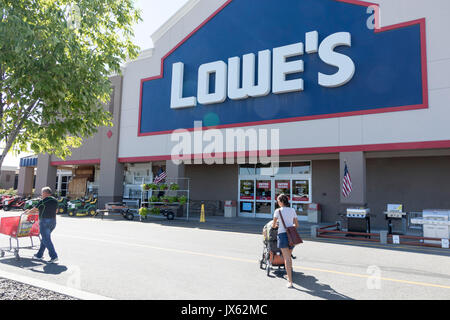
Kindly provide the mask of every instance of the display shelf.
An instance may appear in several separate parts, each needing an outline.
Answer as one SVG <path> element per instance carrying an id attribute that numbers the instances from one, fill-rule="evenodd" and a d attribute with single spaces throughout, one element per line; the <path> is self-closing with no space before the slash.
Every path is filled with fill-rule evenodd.
<path id="1" fill-rule="evenodd" d="M 189 220 L 189 204 L 190 196 L 189 198 L 190 188 L 190 178 L 165 178 L 166 182 L 162 184 L 168 186 L 168 188 L 162 190 L 158 189 L 141 189 L 141 202 L 140 207 L 148 207 L 146 208 L 155 207 L 180 207 L 186 205 L 186 219 Z M 158 195 L 160 194 L 162 198 L 164 196 L 174 197 L 178 197 L 182 196 L 186 197 L 186 202 L 182 204 L 178 201 L 174 202 L 154 201 L 149 201 L 153 195 Z M 185 187 L 187 183 L 187 189 L 178 189 L 174 190 L 170 189 L 170 184 L 175 184 L 179 186 L 182 182 Z"/>

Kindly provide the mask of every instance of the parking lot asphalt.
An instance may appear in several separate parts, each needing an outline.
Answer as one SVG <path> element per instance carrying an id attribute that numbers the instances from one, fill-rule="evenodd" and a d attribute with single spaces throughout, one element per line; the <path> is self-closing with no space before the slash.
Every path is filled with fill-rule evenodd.
<path id="1" fill-rule="evenodd" d="M 400 245 L 384 245 L 346 239 L 312 239 L 310 235 L 311 224 L 301 223 L 299 230 L 305 242 L 294 250 L 294 290 L 285 289 L 286 276 L 283 271 L 273 270 L 268 274 L 260 268 L 259 262 L 263 251 L 262 228 L 268 220 L 238 218 L 206 217 L 206 223 L 200 223 L 198 217 L 170 221 L 159 218 L 149 218 L 146 222 L 127 221 L 120 217 L 90 218 L 73 218 L 59 215 L 57 227 L 52 235 L 60 260 L 59 264 L 53 265 L 31 259 L 34 250 L 21 250 L 19 262 L 9 254 L 0 260 L 0 277 L 2 272 L 36 280 L 64 288 L 112 299 L 170 299 L 260 299 L 315 300 L 319 299 L 336 300 L 370 299 L 377 300 L 406 299 L 450 299 L 450 278 L 449 259 L 450 253 L 448 249 L 415 247 Z M 1 235 L 0 246 L 4 247 L 9 245 L 7 236 Z"/>

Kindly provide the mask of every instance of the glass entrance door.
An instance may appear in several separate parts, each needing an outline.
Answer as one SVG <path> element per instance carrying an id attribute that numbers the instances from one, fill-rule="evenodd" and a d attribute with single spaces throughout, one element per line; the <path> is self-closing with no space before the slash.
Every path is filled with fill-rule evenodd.
<path id="1" fill-rule="evenodd" d="M 255 184 L 255 180 L 251 179 L 241 179 L 240 182 L 239 206 L 239 215 L 245 217 L 254 217 L 254 213 L 255 197 L 254 192 Z"/>
<path id="2" fill-rule="evenodd" d="M 269 165 L 242 165 L 239 169 L 238 211 L 239 216 L 243 217 L 272 218 L 274 212 L 278 206 L 276 199 L 281 193 L 286 194 L 289 199 L 291 207 L 296 210 L 299 220 L 307 220 L 307 205 L 312 202 L 311 181 L 311 162 L 300 162 L 296 163 L 285 163 L 274 169 Z"/>
<path id="3" fill-rule="evenodd" d="M 310 179 L 306 178 L 284 177 L 279 178 L 275 177 L 258 176 L 253 179 L 244 178 L 240 180 L 239 207 L 239 215 L 243 217 L 272 218 L 274 211 L 279 207 L 276 199 L 280 194 L 284 194 L 288 196 L 291 207 L 295 209 L 299 220 L 307 220 L 307 203 L 309 203 L 311 198 Z"/>
<path id="4" fill-rule="evenodd" d="M 280 194 L 284 194 L 288 196 L 290 202 L 291 200 L 291 180 L 289 179 L 274 179 L 274 183 L 275 193 L 273 204 L 274 204 L 274 211 L 278 208 L 279 208 L 277 201 L 277 199 Z"/>
<path id="5" fill-rule="evenodd" d="M 263 180 L 256 179 L 256 204 L 255 208 L 256 210 L 256 217 L 261 218 L 270 218 L 272 214 L 272 201 L 273 197 L 272 192 L 273 188 L 273 184 L 271 179 L 261 179 Z"/>

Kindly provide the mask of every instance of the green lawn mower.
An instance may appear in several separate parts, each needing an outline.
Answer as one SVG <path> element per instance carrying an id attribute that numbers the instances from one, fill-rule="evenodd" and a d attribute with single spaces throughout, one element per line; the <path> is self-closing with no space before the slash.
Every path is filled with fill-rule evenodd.
<path id="1" fill-rule="evenodd" d="M 28 210 L 33 208 L 37 205 L 40 200 L 40 198 L 35 198 L 33 199 L 29 199 L 25 201 L 25 206 L 24 204 L 23 210 Z"/>
<path id="2" fill-rule="evenodd" d="M 73 201 L 69 201 L 67 207 L 67 212 L 69 216 L 74 217 L 74 216 L 79 217 L 92 216 L 92 217 L 97 215 L 97 200 L 96 198 L 90 201 L 88 200 L 78 199 Z"/>
<path id="3" fill-rule="evenodd" d="M 68 204 L 69 200 L 65 197 L 63 197 L 58 199 L 58 205 L 57 214 L 66 214 L 67 212 Z"/>

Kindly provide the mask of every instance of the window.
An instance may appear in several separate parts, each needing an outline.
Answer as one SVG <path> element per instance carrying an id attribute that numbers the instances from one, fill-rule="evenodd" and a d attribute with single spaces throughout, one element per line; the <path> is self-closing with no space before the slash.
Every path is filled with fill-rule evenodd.
<path id="1" fill-rule="evenodd" d="M 271 200 L 271 180 L 258 180 L 256 183 L 256 200 Z"/>
<path id="2" fill-rule="evenodd" d="M 240 199 L 243 200 L 253 200 L 254 198 L 254 180 L 241 180 L 240 185 Z"/>
<path id="3" fill-rule="evenodd" d="M 311 172 L 311 163 L 309 162 L 296 162 L 292 163 L 292 173 L 295 174 L 310 174 Z"/>
<path id="4" fill-rule="evenodd" d="M 293 180 L 293 188 L 292 195 L 293 193 L 292 201 L 309 201 L 309 180 Z"/>
<path id="5" fill-rule="evenodd" d="M 246 164 L 244 165 L 240 165 L 239 172 L 240 175 L 255 175 L 255 165 L 253 164 Z"/>
<path id="6" fill-rule="evenodd" d="M 264 165 L 262 164 L 257 164 L 256 167 L 256 175 L 261 175 L 272 176 L 273 174 L 273 169 L 271 166 L 271 164 Z"/>
<path id="7" fill-rule="evenodd" d="M 287 174 L 291 174 L 291 163 L 289 162 L 283 162 L 278 164 L 278 167 L 274 167 L 274 174 L 276 175 Z"/>
<path id="8" fill-rule="evenodd" d="M 253 211 L 253 202 L 241 202 L 240 205 L 240 211 L 243 212 L 248 213 L 252 213 Z"/>

